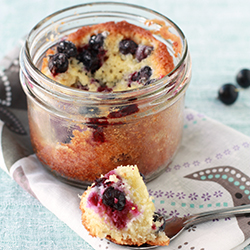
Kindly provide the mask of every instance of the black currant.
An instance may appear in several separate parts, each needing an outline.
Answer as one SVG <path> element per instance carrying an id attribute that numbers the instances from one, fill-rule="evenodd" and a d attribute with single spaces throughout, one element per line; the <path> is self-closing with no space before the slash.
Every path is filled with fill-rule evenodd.
<path id="1" fill-rule="evenodd" d="M 229 83 L 225 84 L 220 88 L 218 92 L 218 96 L 219 100 L 221 100 L 224 104 L 229 105 L 233 104 L 236 100 L 238 97 L 238 90 L 235 85 L 231 84 L 232 83 Z"/>
<path id="2" fill-rule="evenodd" d="M 250 87 L 250 70 L 248 69 L 244 69 L 240 70 L 236 77 L 236 80 L 239 85 L 243 88 L 247 88 Z"/>
<path id="3" fill-rule="evenodd" d="M 148 57 L 151 53 L 153 49 L 153 47 L 144 45 L 139 45 L 136 51 L 136 55 L 135 56 L 136 58 L 139 62 Z"/>
<path id="4" fill-rule="evenodd" d="M 141 83 L 146 83 L 146 82 L 150 77 L 152 74 L 152 69 L 148 66 L 146 66 L 142 68 L 141 67 L 140 71 L 136 72 L 133 73 L 131 77 L 131 81 L 137 81 Z"/>
<path id="5" fill-rule="evenodd" d="M 140 71 L 140 77 L 142 82 L 144 82 L 149 79 L 152 74 L 152 70 L 151 67 L 147 66 L 143 67 Z"/>
<path id="6" fill-rule="evenodd" d="M 77 53 L 77 49 L 75 45 L 75 44 L 70 41 L 65 40 L 60 42 L 59 42 L 57 46 L 57 51 L 60 53 L 64 53 L 68 58 L 72 57 L 76 57 Z"/>
<path id="7" fill-rule="evenodd" d="M 82 52 L 78 54 L 77 59 L 84 64 L 85 67 L 87 71 L 91 71 L 91 73 L 93 73 L 101 67 L 101 63 L 100 59 L 96 56 L 97 55 L 88 50 L 83 50 Z"/>
<path id="8" fill-rule="evenodd" d="M 63 73 L 67 71 L 68 67 L 68 59 L 66 55 L 62 53 L 57 53 L 57 54 L 50 56 L 48 64 L 49 69 L 53 75 L 55 75 L 59 73 Z"/>
<path id="9" fill-rule="evenodd" d="M 99 34 L 91 36 L 90 40 L 89 41 L 89 45 L 91 48 L 92 49 L 97 50 L 103 46 L 104 41 L 104 37 L 100 32 Z"/>
<path id="10" fill-rule="evenodd" d="M 121 211 L 125 207 L 126 203 L 126 199 L 125 194 L 121 191 L 117 189 L 113 188 L 115 187 L 110 186 L 104 191 L 102 199 L 104 204 L 116 210 Z"/>
<path id="11" fill-rule="evenodd" d="M 131 54 L 135 54 L 138 46 L 135 42 L 129 39 L 125 39 L 121 41 L 120 40 L 119 46 L 119 50 L 122 54 L 126 55 L 130 53 Z"/>

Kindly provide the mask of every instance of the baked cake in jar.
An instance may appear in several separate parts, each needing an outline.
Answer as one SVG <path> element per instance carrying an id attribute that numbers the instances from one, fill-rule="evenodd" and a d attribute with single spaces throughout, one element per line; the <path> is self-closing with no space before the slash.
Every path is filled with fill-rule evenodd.
<path id="1" fill-rule="evenodd" d="M 67 119 L 52 113 L 45 112 L 43 108 L 31 102 L 29 104 L 29 119 L 31 139 L 36 154 L 44 166 L 59 176 L 76 183 L 91 183 L 99 176 L 112 170 L 118 165 L 132 165 L 136 164 L 147 181 L 153 179 L 168 166 L 176 152 L 180 143 L 182 134 L 183 120 L 184 94 L 174 100 L 155 102 L 152 96 L 152 103 L 145 103 L 134 97 L 137 90 L 153 86 L 157 81 L 170 73 L 175 67 L 173 57 L 169 52 L 166 44 L 155 38 L 153 32 L 127 22 L 122 21 L 102 23 L 91 26 L 85 26 L 70 34 L 48 50 L 42 64 L 42 71 L 46 76 L 60 84 L 87 93 L 101 93 L 108 99 L 113 99 L 117 93 L 134 93 L 133 97 L 128 100 L 126 104 L 112 105 L 103 109 L 101 105 L 83 106 L 79 108 L 79 114 L 71 119 L 70 114 Z M 176 53 L 181 45 L 178 39 L 172 43 Z M 163 30 L 162 34 L 168 34 L 166 26 L 162 25 Z M 177 80 L 171 84 L 173 89 L 179 84 Z M 66 113 L 69 106 L 65 105 L 64 109 Z M 167 95 L 167 90 L 163 87 L 163 92 Z"/>

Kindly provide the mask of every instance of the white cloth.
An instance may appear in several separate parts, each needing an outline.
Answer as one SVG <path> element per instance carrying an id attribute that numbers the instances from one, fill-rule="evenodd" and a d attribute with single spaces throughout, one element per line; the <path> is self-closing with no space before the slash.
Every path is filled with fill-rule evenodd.
<path id="1" fill-rule="evenodd" d="M 149 192 L 154 198 L 156 211 L 172 216 L 181 216 L 226 207 L 250 203 L 250 138 L 205 116 L 187 108 L 185 114 L 183 140 L 178 152 L 173 161 L 167 169 L 161 176 L 147 184 Z M 30 155 L 15 162 L 10 169 L 9 173 L 21 186 L 34 196 L 47 208 L 63 221 L 95 249 L 105 250 L 124 249 L 110 242 L 91 237 L 81 223 L 81 212 L 79 208 L 80 196 L 84 190 L 70 186 L 59 181 L 46 171 L 34 155 Z M 250 218 L 243 216 L 238 221 L 235 217 L 216 220 L 194 226 L 186 230 L 166 247 L 158 248 L 171 250 L 178 249 L 197 249 L 216 250 L 241 249 L 248 244 L 250 236 L 250 225 L 247 224 Z M 6 169 L 2 155 L 0 154 L 1 168 Z"/>

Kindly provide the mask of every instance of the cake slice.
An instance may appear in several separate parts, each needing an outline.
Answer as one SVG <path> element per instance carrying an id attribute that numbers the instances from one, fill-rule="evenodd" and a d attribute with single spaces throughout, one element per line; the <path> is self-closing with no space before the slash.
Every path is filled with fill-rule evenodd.
<path id="1" fill-rule="evenodd" d="M 146 243 L 152 245 L 160 245 L 164 246 L 169 244 L 169 239 L 164 232 L 159 232 L 158 228 L 162 226 L 153 221 L 153 217 L 155 209 L 152 199 L 149 195 L 145 184 L 138 170 L 137 166 L 120 166 L 98 179 L 85 191 L 81 197 L 80 208 L 82 212 L 82 222 L 85 227 L 93 237 L 106 238 L 120 245 L 141 245 Z"/>

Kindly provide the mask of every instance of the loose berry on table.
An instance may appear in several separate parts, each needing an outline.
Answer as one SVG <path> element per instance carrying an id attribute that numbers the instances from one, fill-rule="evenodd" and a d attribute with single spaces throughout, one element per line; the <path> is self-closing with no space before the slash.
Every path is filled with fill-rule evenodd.
<path id="1" fill-rule="evenodd" d="M 238 97 L 238 90 L 236 86 L 230 83 L 229 83 L 222 85 L 218 92 L 218 96 L 219 100 L 221 100 L 224 104 L 229 105 L 233 104 L 237 99 Z"/>
<path id="2" fill-rule="evenodd" d="M 250 70 L 248 69 L 244 69 L 240 70 L 236 77 L 236 80 L 239 85 L 243 88 L 247 88 L 250 87 Z"/>

